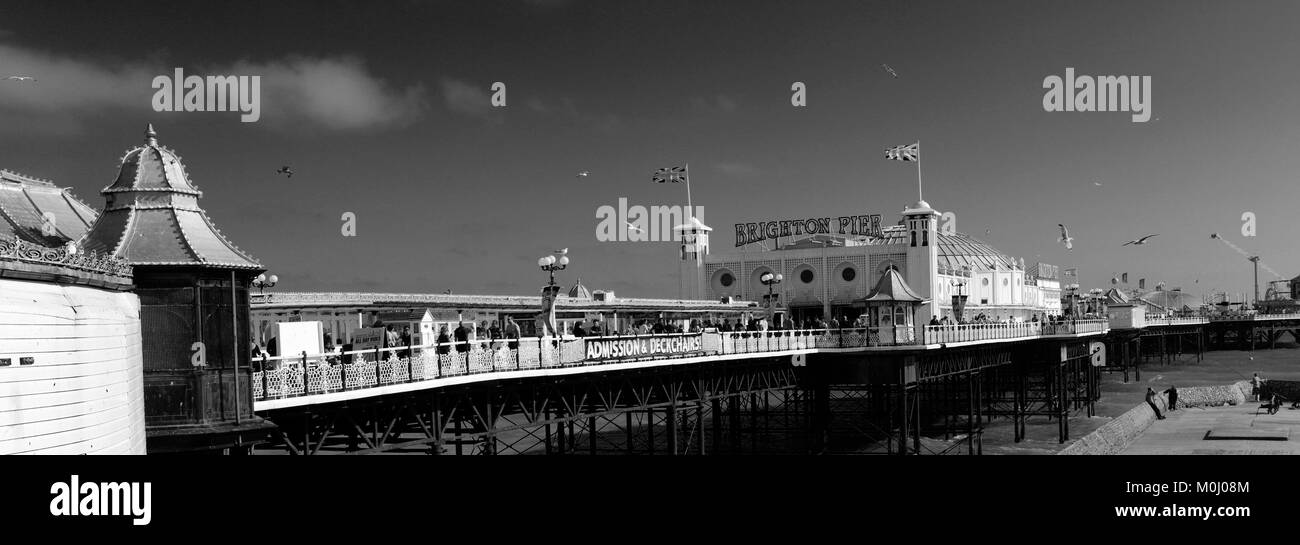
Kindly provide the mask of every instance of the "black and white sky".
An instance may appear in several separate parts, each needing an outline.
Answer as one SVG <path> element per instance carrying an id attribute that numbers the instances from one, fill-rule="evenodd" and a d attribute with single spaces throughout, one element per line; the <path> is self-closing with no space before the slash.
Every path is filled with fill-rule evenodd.
<path id="1" fill-rule="evenodd" d="M 1300 272 L 1295 208 L 1300 200 L 1300 67 L 1300 2 L 843 1 L 487 0 L 434 2 L 115 2 L 5 1 L 0 7 L 0 76 L 33 75 L 35 83 L 0 79 L 0 167 L 54 180 L 98 206 L 123 150 L 140 142 L 145 124 L 154 123 L 162 143 L 178 151 L 205 195 L 201 203 L 226 234 L 281 278 L 279 289 L 530 294 L 545 280 L 535 261 L 554 248 L 567 247 L 573 264 L 561 277 L 628 296 L 676 297 L 678 248 L 672 243 L 598 242 L 596 209 L 625 198 L 634 205 L 685 204 L 683 186 L 649 182 L 654 169 L 690 162 L 693 200 L 715 230 L 714 251 L 731 250 L 734 222 L 882 213 L 889 224 L 917 197 L 914 168 L 882 158 L 884 147 L 921 141 L 926 201 L 957 216 L 957 228 L 1024 260 L 1079 268 L 1084 287 L 1107 287 L 1114 273 L 1195 291 L 1250 291 L 1250 263 L 1209 234 L 1217 231 L 1286 277 Z M 237 113 L 153 111 L 151 80 L 180 66 L 193 75 L 261 75 L 261 120 L 242 124 Z M 1043 81 L 1071 66 L 1078 74 L 1151 76 L 1151 121 L 1135 124 L 1127 113 L 1045 112 Z M 505 82 L 507 107 L 492 108 L 490 86 Z M 791 106 L 793 82 L 807 85 L 807 107 Z M 1056 242 L 1058 222 L 1071 227 L 1072 253 Z M 358 237 L 343 237 L 342 213 L 355 213 Z M 1245 212 L 1256 215 L 1256 237 L 1241 235 Z M 1161 233 L 1145 247 L 1120 245 L 1148 233 Z M 282 164 L 294 167 L 292 179 L 274 174 Z"/>

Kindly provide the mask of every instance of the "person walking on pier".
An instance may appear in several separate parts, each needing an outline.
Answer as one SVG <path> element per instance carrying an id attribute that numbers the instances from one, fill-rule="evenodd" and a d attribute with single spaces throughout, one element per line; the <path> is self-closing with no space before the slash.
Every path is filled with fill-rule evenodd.
<path id="1" fill-rule="evenodd" d="M 439 355 L 449 354 L 450 350 L 450 345 L 451 339 L 448 334 L 448 330 L 446 325 L 442 325 L 436 340 L 437 344 L 436 353 Z"/>
<path id="2" fill-rule="evenodd" d="M 1252 394 L 1254 401 L 1258 402 L 1260 394 L 1262 380 L 1256 372 L 1251 380 L 1252 388 Z"/>
<path id="3" fill-rule="evenodd" d="M 1166 418 L 1160 411 L 1155 402 L 1157 395 L 1153 389 L 1149 387 L 1146 394 L 1146 401 L 1155 413 L 1158 420 L 1162 420 Z"/>
<path id="4" fill-rule="evenodd" d="M 462 353 L 470 351 L 469 340 L 470 334 L 463 321 L 460 321 L 457 328 L 454 330 L 454 334 L 456 343 L 456 351 Z"/>
<path id="5" fill-rule="evenodd" d="M 512 350 L 517 349 L 519 345 L 518 341 L 522 335 L 518 325 L 511 316 L 507 316 L 505 320 L 504 336 L 509 339 L 508 348 Z"/>
<path id="6" fill-rule="evenodd" d="M 1169 400 L 1168 410 L 1172 412 L 1176 410 L 1177 401 L 1178 397 L 1178 393 L 1175 386 L 1172 386 L 1163 393 L 1168 394 L 1168 402 Z"/>

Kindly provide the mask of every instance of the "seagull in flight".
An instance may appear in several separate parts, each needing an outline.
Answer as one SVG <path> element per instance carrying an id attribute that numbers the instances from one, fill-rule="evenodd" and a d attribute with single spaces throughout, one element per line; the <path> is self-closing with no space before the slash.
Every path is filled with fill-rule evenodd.
<path id="1" fill-rule="evenodd" d="M 285 174 L 291 178 L 293 174 L 293 170 L 288 166 L 283 166 L 275 172 L 278 174 Z"/>
<path id="2" fill-rule="evenodd" d="M 1134 245 L 1143 245 L 1147 244 L 1147 240 L 1155 236 L 1158 236 L 1158 234 L 1150 234 L 1136 240 L 1132 240 L 1125 243 L 1121 246 Z"/>
<path id="3" fill-rule="evenodd" d="M 567 247 L 562 249 L 553 251 L 553 254 L 558 255 L 567 255 L 568 249 Z"/>
<path id="4" fill-rule="evenodd" d="M 1061 232 L 1061 236 L 1058 242 L 1062 243 L 1072 252 L 1072 244 L 1073 238 L 1069 236 L 1068 229 L 1062 224 L 1058 224 Z"/>
<path id="5" fill-rule="evenodd" d="M 576 176 L 579 177 L 588 177 L 589 175 L 589 171 L 585 170 L 581 170 L 583 171 L 578 172 Z"/>
<path id="6" fill-rule="evenodd" d="M 1098 187 L 1102 187 L 1103 185 L 1102 183 L 1095 181 L 1094 180 L 1094 185 Z"/>
<path id="7" fill-rule="evenodd" d="M 882 64 L 881 66 L 890 74 L 895 78 L 899 77 L 897 73 L 890 66 L 886 64 Z"/>
<path id="8" fill-rule="evenodd" d="M 13 81 L 30 81 L 34 82 L 37 81 L 35 77 L 17 75 L 8 76 L 6 79 Z"/>

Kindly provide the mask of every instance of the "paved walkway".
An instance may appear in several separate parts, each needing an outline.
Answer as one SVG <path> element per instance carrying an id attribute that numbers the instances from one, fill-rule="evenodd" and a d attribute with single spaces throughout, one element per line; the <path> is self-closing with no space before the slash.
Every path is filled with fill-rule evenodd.
<path id="1" fill-rule="evenodd" d="M 1300 454 L 1300 411 L 1284 407 L 1276 415 L 1255 414 L 1260 403 L 1248 401 L 1244 405 L 1207 408 L 1184 408 L 1166 413 L 1167 419 L 1156 421 L 1121 454 L 1204 454 L 1213 455 Z M 1288 440 L 1235 439 L 1207 440 L 1205 435 L 1213 429 L 1217 434 L 1242 435 L 1276 432 L 1289 436 Z"/>

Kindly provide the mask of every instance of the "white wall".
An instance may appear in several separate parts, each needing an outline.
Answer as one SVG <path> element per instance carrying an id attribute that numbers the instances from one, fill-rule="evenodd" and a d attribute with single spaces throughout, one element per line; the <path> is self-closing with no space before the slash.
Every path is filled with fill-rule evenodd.
<path id="1" fill-rule="evenodd" d="M 0 368 L 0 454 L 145 454 L 145 428 L 139 299 L 132 293 L 42 282 L 0 279 L 0 359 L 9 358 L 12 364 Z M 32 365 L 20 365 L 23 357 L 33 358 Z"/>

